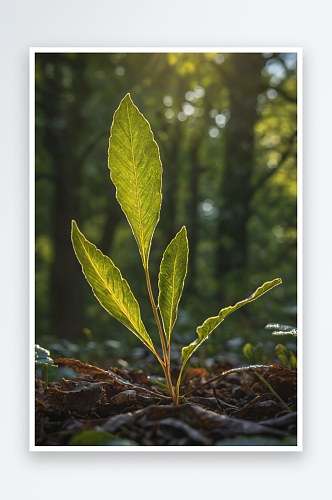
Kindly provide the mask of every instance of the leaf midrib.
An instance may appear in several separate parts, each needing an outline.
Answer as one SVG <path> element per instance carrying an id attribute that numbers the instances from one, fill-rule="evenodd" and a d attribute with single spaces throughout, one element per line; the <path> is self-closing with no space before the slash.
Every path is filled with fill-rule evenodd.
<path id="1" fill-rule="evenodd" d="M 133 137 L 130 117 L 129 114 L 129 110 L 128 103 L 126 103 L 127 117 L 129 125 L 130 137 L 131 146 L 132 160 L 134 168 L 136 187 L 137 204 L 138 208 L 139 215 L 140 235 L 140 240 L 142 251 L 142 256 L 144 267 L 145 269 L 146 265 L 146 262 L 144 244 L 143 234 L 142 227 L 141 211 L 139 195 L 139 191 L 137 174 L 137 170 L 134 153 L 133 148 Z"/>
<path id="2" fill-rule="evenodd" d="M 179 244 L 177 244 L 177 247 L 174 262 L 173 268 L 172 287 L 172 296 L 171 313 L 170 317 L 169 334 L 169 338 L 171 334 L 172 325 L 171 323 L 172 319 L 172 315 L 174 300 L 174 291 L 175 283 L 174 285 L 175 279 L 175 268 L 178 255 L 178 252 Z"/>

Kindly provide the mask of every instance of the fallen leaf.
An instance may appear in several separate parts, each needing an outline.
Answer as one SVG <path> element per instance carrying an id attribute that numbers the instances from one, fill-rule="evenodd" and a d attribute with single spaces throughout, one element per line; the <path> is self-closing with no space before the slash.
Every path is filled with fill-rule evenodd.
<path id="1" fill-rule="evenodd" d="M 110 376 L 108 372 L 106 371 L 91 365 L 84 363 L 80 362 L 82 361 L 66 358 L 60 358 L 56 360 L 53 362 L 59 366 L 64 366 L 78 373 L 87 374 L 103 374 L 107 376 Z"/>
<path id="2" fill-rule="evenodd" d="M 206 368 L 190 368 L 189 369 L 184 376 L 182 380 L 182 385 L 184 385 L 191 381 L 191 380 L 195 378 L 200 381 L 201 380 L 208 379 L 210 375 Z"/>
<path id="3" fill-rule="evenodd" d="M 128 390 L 121 392 L 114 397 L 114 398 L 116 405 L 120 405 L 120 404 L 132 402 L 136 401 L 137 397 L 136 391 L 134 390 Z"/>
<path id="4" fill-rule="evenodd" d="M 117 415 L 109 418 L 101 427 L 109 433 L 116 433 L 124 426 L 129 429 L 133 426 L 140 426 L 142 417 L 147 416 L 142 422 L 145 426 L 147 421 L 158 421 L 167 418 L 175 418 L 179 420 L 204 433 L 209 432 L 210 437 L 217 438 L 235 436 L 239 434 L 260 434 L 276 436 L 280 438 L 288 434 L 283 431 L 267 427 L 250 421 L 237 419 L 218 414 L 201 408 L 192 404 L 185 404 L 178 406 L 150 406 L 144 409 L 122 415 Z"/>
<path id="5" fill-rule="evenodd" d="M 254 404 L 249 404 L 245 406 L 239 410 L 232 413 L 232 417 L 236 418 L 254 420 L 260 420 L 266 417 L 272 417 L 279 413 L 284 409 L 283 405 L 272 400 L 267 401 L 261 401 Z"/>

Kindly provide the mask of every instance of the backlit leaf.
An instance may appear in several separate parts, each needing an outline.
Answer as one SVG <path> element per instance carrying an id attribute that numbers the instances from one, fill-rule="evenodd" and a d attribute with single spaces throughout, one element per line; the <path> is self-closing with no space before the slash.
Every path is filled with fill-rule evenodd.
<path id="1" fill-rule="evenodd" d="M 113 316 L 130 330 L 153 352 L 155 352 L 152 342 L 142 322 L 139 306 L 126 280 L 122 278 L 120 270 L 115 266 L 113 262 L 84 237 L 84 236 L 79 230 L 75 221 L 72 221 L 72 240 L 74 249 L 77 257 L 82 267 L 83 272 L 92 289 L 94 294 L 102 306 Z"/>
<path id="2" fill-rule="evenodd" d="M 285 347 L 284 345 L 280 344 L 278 344 L 275 348 L 276 353 L 278 357 L 283 364 L 285 366 L 291 370 L 296 371 L 297 369 L 297 359 L 293 352 Z"/>
<path id="3" fill-rule="evenodd" d="M 109 145 L 109 165 L 111 178 L 116 187 L 116 196 L 126 216 L 135 236 L 141 255 L 144 267 L 146 270 L 151 245 L 152 237 L 160 215 L 161 199 L 161 187 L 162 169 L 158 145 L 154 140 L 152 131 L 148 122 L 133 103 L 129 94 L 127 94 L 114 114 Z"/>
<path id="4" fill-rule="evenodd" d="M 48 365 L 50 366 L 57 367 L 57 365 L 55 365 L 53 360 L 50 356 L 50 351 L 44 348 L 43 348 L 37 344 L 35 344 L 35 364 L 38 365 L 44 366 Z"/>
<path id="5" fill-rule="evenodd" d="M 252 344 L 249 343 L 245 344 L 243 348 L 243 352 L 244 356 L 248 359 L 249 363 L 252 365 L 260 363 L 264 363 L 266 361 L 266 357 L 262 356 L 263 350 L 261 345 L 256 345 L 255 348 Z"/>
<path id="6" fill-rule="evenodd" d="M 228 307 L 223 309 L 219 312 L 218 316 L 209 318 L 202 325 L 197 328 L 198 339 L 197 339 L 188 346 L 182 349 L 182 355 L 181 359 L 184 366 L 188 360 L 194 352 L 201 344 L 204 341 L 209 337 L 213 330 L 219 326 L 222 321 L 229 315 L 246 304 L 255 300 L 262 295 L 283 281 L 279 278 L 272 281 L 265 283 L 254 292 L 251 296 L 244 300 L 239 302 L 233 306 Z"/>
<path id="7" fill-rule="evenodd" d="M 50 351 L 46 349 L 41 347 L 40 345 L 36 344 L 35 345 L 35 359 L 42 358 L 46 358 L 50 357 Z"/>
<path id="8" fill-rule="evenodd" d="M 161 262 L 159 277 L 159 297 L 158 301 L 167 340 L 169 345 L 172 330 L 177 317 L 178 306 L 183 290 L 185 277 L 187 272 L 188 258 L 188 244 L 186 228 L 182 228 L 166 249 Z"/>

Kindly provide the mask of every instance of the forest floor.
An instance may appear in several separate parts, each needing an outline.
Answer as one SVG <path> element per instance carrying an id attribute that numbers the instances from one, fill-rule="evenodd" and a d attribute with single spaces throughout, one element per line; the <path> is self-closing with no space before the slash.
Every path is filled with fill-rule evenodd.
<path id="1" fill-rule="evenodd" d="M 179 406 L 174 406 L 166 387 L 158 376 L 128 367 L 114 367 L 107 371 L 73 359 L 62 358 L 54 360 L 56 365 L 69 368 L 81 375 L 73 380 L 62 379 L 58 382 L 51 382 L 45 392 L 43 382 L 36 374 L 35 404 L 36 420 L 36 446 L 213 446 L 297 446 L 297 373 L 279 365 L 256 366 L 247 370 L 228 372 L 234 368 L 229 362 L 216 361 L 210 374 L 206 368 L 190 368 L 183 377 L 180 392 L 181 396 Z M 288 410 L 258 377 L 255 372 L 260 373 L 288 407 Z M 178 375 L 176 368 L 172 373 L 174 386 Z"/>

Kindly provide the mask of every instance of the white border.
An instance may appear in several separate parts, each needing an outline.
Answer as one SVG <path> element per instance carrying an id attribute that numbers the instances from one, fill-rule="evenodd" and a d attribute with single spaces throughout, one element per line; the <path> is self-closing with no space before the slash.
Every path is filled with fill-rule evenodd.
<path id="1" fill-rule="evenodd" d="M 217 452 L 263 452 L 270 451 L 283 452 L 287 451 L 296 452 L 303 451 L 303 51 L 301 47 L 141 47 L 30 47 L 29 78 L 29 216 L 30 220 L 29 231 L 29 451 L 38 452 L 75 452 L 80 451 L 97 452 L 189 452 L 193 451 L 204 452 L 208 451 Z M 298 147 L 297 160 L 298 185 L 297 198 L 298 220 L 297 258 L 298 310 L 298 328 L 299 334 L 297 338 L 298 368 L 298 394 L 297 398 L 298 410 L 297 446 L 192 446 L 188 447 L 164 446 L 157 447 L 151 446 L 123 446 L 106 447 L 92 446 L 35 446 L 35 409 L 34 396 L 35 374 L 34 354 L 35 330 L 35 196 L 35 53 L 57 53 L 59 52 L 92 53 L 154 53 L 206 53 L 210 52 L 229 53 L 263 53 L 273 52 L 286 53 L 297 52 L 298 100 L 297 136 Z"/>

